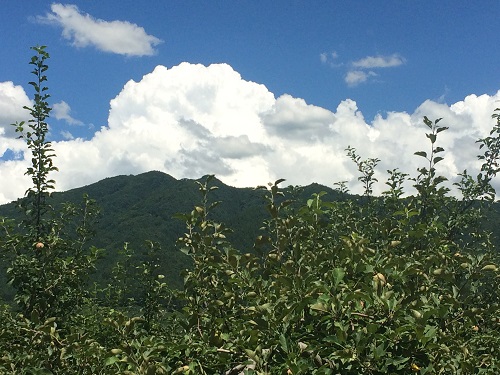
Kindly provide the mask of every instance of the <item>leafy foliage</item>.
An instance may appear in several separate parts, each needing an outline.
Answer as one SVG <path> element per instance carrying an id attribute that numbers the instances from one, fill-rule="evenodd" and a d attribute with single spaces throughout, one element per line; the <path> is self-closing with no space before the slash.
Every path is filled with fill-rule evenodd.
<path id="1" fill-rule="evenodd" d="M 74 309 L 82 304 L 86 296 L 85 281 L 96 260 L 98 253 L 96 248 L 85 249 L 85 245 L 92 234 L 92 225 L 97 215 L 97 208 L 94 201 L 85 196 L 81 207 L 69 204 L 65 205 L 59 212 L 54 212 L 49 204 L 50 192 L 54 187 L 54 181 L 48 177 L 49 173 L 57 170 L 53 162 L 54 155 L 50 142 L 46 139 L 48 128 L 46 121 L 50 112 L 47 100 L 50 96 L 45 85 L 47 78 L 45 74 L 48 68 L 46 61 L 50 56 L 43 47 L 33 47 L 36 53 L 29 63 L 35 66 L 33 73 L 37 80 L 30 83 L 35 91 L 33 108 L 26 107 L 31 117 L 28 121 L 28 130 L 24 132 L 25 121 L 14 125 L 32 152 L 32 166 L 28 168 L 26 174 L 32 177 L 33 187 L 26 192 L 26 198 L 20 201 L 20 207 L 26 216 L 22 222 L 21 233 L 13 233 L 11 224 L 5 221 L 4 230 L 6 236 L 2 243 L 3 248 L 9 252 L 2 252 L 10 266 L 7 271 L 9 282 L 16 290 L 15 301 L 25 316 L 35 316 L 41 321 L 56 316 L 65 319 Z"/>
<path id="2" fill-rule="evenodd" d="M 48 125 L 45 121 L 51 110 L 47 101 L 51 97 L 47 92 L 48 88 L 44 85 L 48 77 L 44 74 L 48 69 L 46 62 L 50 55 L 45 51 L 45 46 L 31 47 L 37 53 L 31 58 L 30 65 L 34 66 L 32 74 L 37 78 L 29 83 L 35 91 L 34 98 L 34 107 L 23 107 L 30 112 L 31 118 L 26 125 L 25 121 L 15 124 L 16 132 L 21 133 L 20 138 L 24 139 L 32 155 L 32 166 L 27 169 L 26 174 L 30 176 L 34 186 L 26 192 L 28 199 L 22 202 L 26 204 L 22 207 L 30 220 L 27 226 L 33 228 L 36 237 L 40 238 L 48 229 L 43 221 L 43 216 L 48 208 L 45 200 L 50 190 L 54 188 L 55 181 L 48 177 L 50 172 L 57 171 L 57 167 L 54 166 L 52 158 L 55 156 L 50 142 L 46 140 L 46 135 L 48 131 Z M 29 129 L 25 133 L 25 126 Z"/>
<path id="3" fill-rule="evenodd" d="M 214 175 L 195 182 L 202 199 L 191 210 L 175 215 L 185 226 L 178 238 L 178 247 L 193 265 L 183 271 L 183 290 L 175 290 L 166 283 L 160 261 L 162 248 L 152 240 L 144 244 L 141 264 L 132 262 L 134 249 L 125 243 L 107 284 L 91 290 L 83 281 L 95 263 L 98 250 L 88 245 L 93 221 L 98 217 L 93 201 L 85 196 L 82 208 L 67 204 L 61 211 L 41 211 L 42 230 L 37 230 L 38 221 L 23 221 L 26 231 L 14 232 L 12 221 L 3 219 L 0 247 L 13 258 L 9 274 L 15 286 L 18 310 L 5 306 L 0 309 L 0 370 L 7 374 L 274 374 L 499 374 L 500 363 L 497 349 L 500 345 L 500 290 L 499 253 L 480 221 L 496 195 L 490 183 L 497 173 L 500 153 L 500 117 L 495 113 L 496 123 L 489 137 L 479 140 L 483 164 L 476 178 L 463 172 L 457 186 L 463 198 L 451 197 L 445 179 L 437 173 L 436 164 L 442 160 L 445 150 L 438 145 L 439 134 L 447 129 L 438 121 L 423 118 L 430 150 L 416 152 L 426 163 L 411 177 L 396 170 L 389 171 L 388 188 L 380 197 L 372 197 L 378 158 L 363 160 L 352 146 L 346 151 L 359 170 L 365 193 L 361 197 L 349 196 L 345 182 L 337 183 L 340 199 L 327 199 L 327 192 L 319 191 L 302 200 L 300 187 L 281 189 L 282 179 L 254 191 L 263 194 L 267 215 L 252 246 L 234 245 L 229 227 L 217 220 L 216 212 L 225 208 L 218 198 Z M 405 180 L 413 183 L 416 193 L 408 196 L 404 193 Z M 51 156 L 35 161 L 51 169 Z M 139 280 L 133 285 L 128 278 Z"/>

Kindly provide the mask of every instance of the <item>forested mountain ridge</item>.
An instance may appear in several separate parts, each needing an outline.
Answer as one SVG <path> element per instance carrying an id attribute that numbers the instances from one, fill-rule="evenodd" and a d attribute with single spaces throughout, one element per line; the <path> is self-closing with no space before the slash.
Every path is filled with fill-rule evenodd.
<path id="1" fill-rule="evenodd" d="M 94 243 L 100 247 L 121 247 L 125 241 L 134 246 L 139 246 L 146 240 L 157 241 L 168 247 L 173 246 L 176 240 L 182 233 L 184 224 L 172 216 L 178 213 L 190 212 L 201 199 L 194 180 L 186 179 L 177 180 L 169 175 L 158 171 L 150 171 L 142 174 L 107 178 L 96 183 L 64 192 L 53 193 L 51 203 L 55 208 L 65 202 L 78 203 L 84 194 L 95 200 L 100 209 L 100 216 L 96 228 Z M 214 219 L 229 223 L 237 231 L 242 227 L 251 226 L 251 222 L 257 223 L 266 215 L 262 198 L 263 192 L 250 188 L 235 188 L 224 184 L 218 180 L 213 184 L 219 188 L 212 193 L 212 199 L 224 202 L 214 212 Z M 13 203 L 0 206 L 0 216 L 18 218 L 20 214 Z M 254 225 L 251 230 L 256 230 Z"/>
<path id="2" fill-rule="evenodd" d="M 193 179 L 177 179 L 165 173 L 157 171 L 151 171 L 137 175 L 123 175 L 107 178 L 93 184 L 63 192 L 54 192 L 48 202 L 57 210 L 65 203 L 79 204 L 84 194 L 95 201 L 100 210 L 99 219 L 95 226 L 95 234 L 90 243 L 104 250 L 99 266 L 108 271 L 120 251 L 126 242 L 138 258 L 146 241 L 157 242 L 162 248 L 160 260 L 168 281 L 175 287 L 180 287 L 182 283 L 179 271 L 189 266 L 189 259 L 176 248 L 176 240 L 185 232 L 185 224 L 173 215 L 189 212 L 202 200 L 197 185 Z M 234 231 L 228 236 L 241 246 L 240 251 L 251 252 L 253 244 L 263 220 L 268 217 L 262 190 L 253 188 L 237 188 L 226 185 L 216 178 L 211 185 L 218 187 L 210 193 L 210 201 L 222 201 L 212 212 L 212 220 L 224 223 Z M 328 194 L 324 197 L 332 200 L 339 195 L 333 189 L 317 184 L 312 184 L 305 187 L 295 187 L 296 199 L 307 199 L 311 194 L 324 191 Z M 23 216 L 14 202 L 0 206 L 0 216 L 17 219 Z M 100 279 L 102 272 L 96 272 Z"/>

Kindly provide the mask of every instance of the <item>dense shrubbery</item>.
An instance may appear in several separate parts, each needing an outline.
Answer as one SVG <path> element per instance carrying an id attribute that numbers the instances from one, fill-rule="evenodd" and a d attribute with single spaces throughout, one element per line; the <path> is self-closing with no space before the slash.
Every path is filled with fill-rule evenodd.
<path id="1" fill-rule="evenodd" d="M 282 179 L 263 189 L 269 214 L 253 249 L 241 249 L 226 240 L 230 229 L 210 218 L 219 202 L 211 200 L 211 176 L 199 183 L 201 202 L 190 213 L 178 215 L 187 228 L 178 241 L 180 250 L 193 260 L 193 268 L 184 271 L 184 290 L 175 292 L 166 285 L 156 261 L 160 247 L 150 241 L 145 247 L 146 261 L 138 269 L 142 299 L 140 311 L 128 306 L 127 261 L 131 250 L 125 246 L 123 260 L 113 268 L 113 276 L 107 287 L 94 291 L 86 280 L 100 251 L 87 245 L 96 211 L 92 201 L 85 196 L 82 207 L 67 205 L 60 213 L 49 209 L 51 183 L 47 176 L 54 168 L 45 119 L 50 114 L 44 87 L 47 52 L 38 46 L 32 63 L 35 67 L 35 104 L 26 133 L 22 124 L 16 125 L 34 155 L 33 166 L 28 171 L 34 185 L 23 202 L 27 220 L 15 224 L 3 218 L 0 248 L 10 264 L 8 275 L 16 290 L 16 307 L 0 308 L 0 372 L 8 374 L 433 374 L 499 374 L 500 320 L 500 296 L 499 253 L 480 226 L 485 202 L 494 200 L 495 192 L 489 184 L 499 170 L 500 116 L 489 137 L 479 140 L 484 165 L 475 179 L 464 171 L 457 186 L 463 198 L 453 198 L 435 168 L 444 150 L 438 146 L 438 134 L 447 129 L 425 118 L 430 150 L 416 152 L 426 163 L 413 178 L 395 170 L 389 172 L 388 189 L 379 199 L 371 196 L 377 159 L 362 160 L 353 147 L 346 151 L 359 170 L 365 193 L 363 197 L 324 201 L 320 191 L 303 203 L 288 197 L 280 187 Z M 404 197 L 403 182 L 412 181 L 417 194 Z M 12 226 L 20 224 L 24 233 L 12 232 Z M 345 184 L 339 183 L 339 191 L 346 193 Z"/>

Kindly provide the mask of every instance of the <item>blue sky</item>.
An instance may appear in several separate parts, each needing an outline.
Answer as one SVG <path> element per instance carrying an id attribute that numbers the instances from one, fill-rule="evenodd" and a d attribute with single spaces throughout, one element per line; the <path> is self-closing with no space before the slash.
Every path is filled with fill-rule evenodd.
<path id="1" fill-rule="evenodd" d="M 46 45 L 50 54 L 48 84 L 52 98 L 51 136 L 60 162 L 59 189 L 67 189 L 113 175 L 159 169 L 180 178 L 215 172 L 225 182 L 239 186 L 263 184 L 268 179 L 283 177 L 294 183 L 322 182 L 329 185 L 336 180 L 351 180 L 355 173 L 344 158 L 338 161 L 348 144 L 367 152 L 366 157 L 386 157 L 380 171 L 391 165 L 412 169 L 419 162 L 399 157 L 401 152 L 412 154 L 421 145 L 425 148 L 425 135 L 419 144 L 412 139 L 422 115 L 447 117 L 458 124 L 449 141 L 450 161 L 443 172 L 451 174 L 463 170 L 453 151 L 486 132 L 492 124 L 488 120 L 500 95 L 498 16 L 500 12 L 500 1 L 317 1 L 149 1 L 145 4 L 127 0 L 98 2 L 76 1 L 65 3 L 25 0 L 3 2 L 0 14 L 0 45 L 4 56 L 0 61 L 0 108 L 8 108 L 0 118 L 0 203 L 15 198 L 25 190 L 22 177 L 15 177 L 26 163 L 27 151 L 13 140 L 8 124 L 23 119 L 23 111 L 17 111 L 32 94 L 27 83 L 30 79 L 30 45 Z M 155 142 L 164 137 L 165 149 Z M 137 143 L 125 143 L 132 134 Z M 467 157 L 477 153 L 472 147 Z M 323 160 L 325 164 L 312 171 Z M 124 142 L 112 143 L 122 137 Z"/>

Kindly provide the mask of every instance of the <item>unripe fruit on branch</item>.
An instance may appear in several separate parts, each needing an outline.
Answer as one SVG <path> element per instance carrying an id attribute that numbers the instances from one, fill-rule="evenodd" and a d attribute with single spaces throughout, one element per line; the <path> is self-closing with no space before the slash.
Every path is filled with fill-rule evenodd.
<path id="1" fill-rule="evenodd" d="M 485 271 L 497 271 L 497 266 L 493 264 L 490 264 L 485 266 L 480 270 Z"/>
<path id="2" fill-rule="evenodd" d="M 385 276 L 381 273 L 377 273 L 376 275 L 378 279 L 382 282 L 383 286 L 384 284 L 385 286 L 386 280 Z"/>

